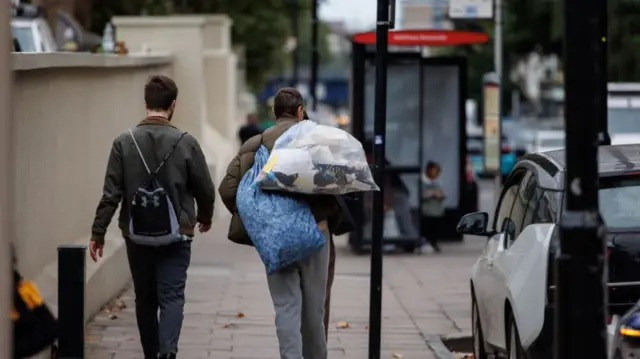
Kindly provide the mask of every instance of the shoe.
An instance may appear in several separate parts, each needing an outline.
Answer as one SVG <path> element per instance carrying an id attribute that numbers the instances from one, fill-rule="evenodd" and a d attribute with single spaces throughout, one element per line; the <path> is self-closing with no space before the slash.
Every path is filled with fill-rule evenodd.
<path id="1" fill-rule="evenodd" d="M 436 253 L 440 253 L 441 251 L 441 250 L 437 243 L 434 242 L 430 242 L 430 244 L 433 249 Z"/>
<path id="2" fill-rule="evenodd" d="M 160 354 L 159 359 L 176 359 L 176 353 L 169 353 L 167 354 L 161 355 Z"/>

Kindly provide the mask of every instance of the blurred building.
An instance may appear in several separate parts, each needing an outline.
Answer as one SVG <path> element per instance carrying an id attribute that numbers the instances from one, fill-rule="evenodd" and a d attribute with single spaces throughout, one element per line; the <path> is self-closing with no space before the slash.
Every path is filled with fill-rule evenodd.
<path id="1" fill-rule="evenodd" d="M 344 21 L 330 21 L 326 22 L 332 32 L 327 35 L 327 40 L 330 52 L 331 52 L 333 59 L 339 61 L 344 59 L 348 60 L 351 49 L 351 45 L 350 38 L 351 34 Z"/>
<path id="2" fill-rule="evenodd" d="M 410 29 L 453 29 L 453 24 L 448 18 L 448 0 L 402 0 L 399 4 L 399 11 L 400 15 L 399 24 L 399 28 Z"/>
<path id="3" fill-rule="evenodd" d="M 404 29 L 453 29 L 453 24 L 448 18 L 448 0 L 400 0 L 399 7 L 399 13 L 400 17 L 398 21 L 399 28 Z M 429 48 L 425 47 L 421 49 L 425 56 L 429 56 Z"/>

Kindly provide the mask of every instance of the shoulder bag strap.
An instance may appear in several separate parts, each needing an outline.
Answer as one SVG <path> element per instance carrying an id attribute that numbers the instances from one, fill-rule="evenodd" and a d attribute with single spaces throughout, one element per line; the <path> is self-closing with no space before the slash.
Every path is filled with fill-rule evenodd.
<path id="1" fill-rule="evenodd" d="M 187 133 L 188 132 L 182 132 L 180 136 L 167 154 L 153 173 L 149 173 L 154 175 L 158 173 L 158 172 L 163 166 L 172 154 L 178 145 L 181 140 Z"/>
<path id="2" fill-rule="evenodd" d="M 148 174 L 150 175 L 152 174 L 148 165 L 143 155 L 139 146 L 131 129 L 129 129 L 128 132 L 133 141 L 139 155 L 143 163 Z"/>

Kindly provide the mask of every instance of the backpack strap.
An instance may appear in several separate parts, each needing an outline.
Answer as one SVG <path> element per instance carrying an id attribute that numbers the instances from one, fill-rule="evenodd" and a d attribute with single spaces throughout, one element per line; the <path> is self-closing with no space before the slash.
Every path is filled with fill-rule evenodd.
<path id="1" fill-rule="evenodd" d="M 146 161 L 131 129 L 129 129 L 128 132 L 133 141 L 139 155 L 144 165 L 146 170 L 149 175 L 153 175 L 157 174 L 162 167 L 172 154 L 181 140 L 188 132 L 183 132 L 163 159 L 155 171 L 151 171 Z"/>
<path id="2" fill-rule="evenodd" d="M 174 144 L 170 150 L 161 162 L 158 167 L 153 173 L 153 175 L 157 174 L 158 172 L 169 158 L 172 154 L 182 139 L 187 133 L 188 132 L 183 132 Z"/>
<path id="3" fill-rule="evenodd" d="M 128 131 L 128 132 L 133 141 L 139 155 L 143 163 L 148 174 L 150 175 L 152 174 L 148 165 L 137 142 L 133 133 L 130 128 Z"/>

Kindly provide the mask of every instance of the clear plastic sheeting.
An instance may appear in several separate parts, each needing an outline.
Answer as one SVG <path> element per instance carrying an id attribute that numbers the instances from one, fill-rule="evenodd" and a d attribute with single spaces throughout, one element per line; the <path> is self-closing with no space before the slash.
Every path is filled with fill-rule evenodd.
<path id="1" fill-rule="evenodd" d="M 318 124 L 307 120 L 294 125 L 278 138 L 273 148 L 268 161 L 258 177 L 258 182 L 262 189 L 310 194 L 329 194 L 336 195 L 354 192 L 375 191 L 380 190 L 374 181 L 361 143 L 347 132 L 337 128 Z"/>

